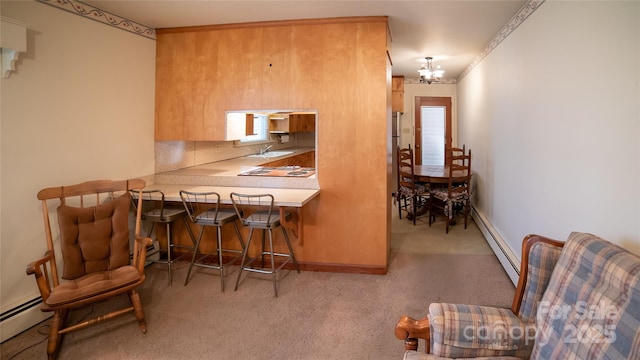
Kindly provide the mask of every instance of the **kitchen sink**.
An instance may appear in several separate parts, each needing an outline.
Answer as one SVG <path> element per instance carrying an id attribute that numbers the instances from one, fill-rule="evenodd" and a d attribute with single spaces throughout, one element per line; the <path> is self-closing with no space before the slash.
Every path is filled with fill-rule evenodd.
<path id="1" fill-rule="evenodd" d="M 293 153 L 293 151 L 270 151 L 263 154 L 255 154 L 249 155 L 246 157 L 261 158 L 270 158 L 283 156 L 288 155 Z"/>

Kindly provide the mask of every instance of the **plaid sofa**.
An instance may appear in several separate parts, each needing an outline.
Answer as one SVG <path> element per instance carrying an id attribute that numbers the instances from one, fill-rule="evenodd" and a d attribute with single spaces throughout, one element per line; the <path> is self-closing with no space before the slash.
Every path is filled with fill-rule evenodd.
<path id="1" fill-rule="evenodd" d="M 409 350 L 405 352 L 405 359 L 449 359 L 453 358 L 508 359 L 640 359 L 640 258 L 633 254 L 609 242 L 591 234 L 573 232 L 561 248 L 538 242 L 530 249 L 526 281 L 522 302 L 516 314 L 512 310 L 473 305 L 449 304 L 436 303 L 429 306 L 429 318 L 431 355 Z"/>

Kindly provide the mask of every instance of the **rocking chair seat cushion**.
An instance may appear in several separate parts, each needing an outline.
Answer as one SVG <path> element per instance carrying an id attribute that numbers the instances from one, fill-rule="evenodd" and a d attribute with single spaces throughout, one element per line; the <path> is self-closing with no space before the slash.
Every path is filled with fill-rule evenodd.
<path id="1" fill-rule="evenodd" d="M 130 285 L 139 283 L 143 279 L 141 275 L 135 267 L 129 265 L 110 270 L 90 273 L 74 280 L 68 280 L 63 282 L 57 287 L 53 289 L 48 299 L 46 300 L 45 305 L 52 308 L 59 307 L 97 296 L 103 293 L 107 293 Z"/>

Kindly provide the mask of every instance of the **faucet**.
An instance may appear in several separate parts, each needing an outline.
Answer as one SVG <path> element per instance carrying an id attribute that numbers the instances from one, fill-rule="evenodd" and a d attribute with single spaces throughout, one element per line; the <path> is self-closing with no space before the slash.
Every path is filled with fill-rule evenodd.
<path id="1" fill-rule="evenodd" d="M 259 154 L 259 155 L 263 155 L 267 153 L 269 150 L 269 149 L 273 147 L 273 145 L 265 145 L 260 149 Z"/>

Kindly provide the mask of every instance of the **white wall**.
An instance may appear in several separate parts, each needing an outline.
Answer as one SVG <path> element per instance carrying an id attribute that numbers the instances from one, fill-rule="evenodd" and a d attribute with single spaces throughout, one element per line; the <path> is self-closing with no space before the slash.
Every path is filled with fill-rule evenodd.
<path id="1" fill-rule="evenodd" d="M 1 274 L 1 304 L 3 312 L 39 295 L 34 279 L 25 274 L 26 265 L 44 254 L 45 244 L 42 216 L 36 193 L 41 188 L 75 183 L 93 179 L 121 179 L 151 175 L 154 171 L 154 111 L 155 41 L 33 1 L 3 1 L 1 5 L 2 16 L 12 18 L 28 25 L 28 50 L 17 63 L 17 71 L 1 81 L 1 233 L 0 242 Z M 1 329 L 2 340 L 25 328 L 5 320 Z"/>
<path id="2" fill-rule="evenodd" d="M 563 240 L 573 231 L 591 232 L 640 254 L 640 101 L 640 2 L 586 1 L 547 1 L 464 78 L 458 82 L 458 140 L 473 150 L 473 168 L 476 184 L 474 199 L 476 210 L 487 219 L 516 255 L 520 257 L 522 239 L 526 234 L 535 233 Z"/>

